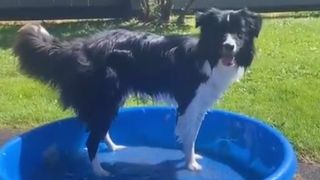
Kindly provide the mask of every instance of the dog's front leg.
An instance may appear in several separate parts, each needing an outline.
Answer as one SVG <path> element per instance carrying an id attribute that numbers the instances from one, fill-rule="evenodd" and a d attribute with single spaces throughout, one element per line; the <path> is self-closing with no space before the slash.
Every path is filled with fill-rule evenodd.
<path id="1" fill-rule="evenodd" d="M 201 165 L 197 163 L 196 159 L 200 159 L 201 157 L 195 153 L 195 144 L 199 130 L 201 126 L 202 122 L 207 111 L 213 103 L 215 103 L 219 96 L 214 90 L 211 85 L 207 83 L 202 83 L 198 88 L 195 95 L 185 109 L 180 110 L 178 118 L 175 132 L 178 137 L 178 141 L 182 143 L 183 147 L 183 150 L 185 154 L 186 165 L 188 169 L 193 170 L 201 170 Z"/>
<path id="2" fill-rule="evenodd" d="M 178 121 L 175 133 L 178 137 L 178 141 L 182 143 L 185 156 L 186 165 L 188 169 L 195 171 L 201 170 L 202 169 L 201 165 L 195 160 L 202 158 L 200 157 L 202 156 L 195 154 L 195 144 L 199 130 L 201 126 L 204 115 L 206 111 L 201 109 L 201 110 L 197 108 L 195 109 L 190 108 L 192 109 L 187 108 L 186 112 L 182 115 L 178 117 Z"/>

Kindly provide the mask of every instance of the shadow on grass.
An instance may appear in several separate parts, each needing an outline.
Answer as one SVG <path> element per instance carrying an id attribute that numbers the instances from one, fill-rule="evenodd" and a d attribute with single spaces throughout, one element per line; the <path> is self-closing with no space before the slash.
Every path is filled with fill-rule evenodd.
<path id="1" fill-rule="evenodd" d="M 49 32 L 58 37 L 65 40 L 69 40 L 74 38 L 83 37 L 91 35 L 100 31 L 121 28 L 132 30 L 145 31 L 151 32 L 159 34 L 179 34 L 183 32 L 188 32 L 192 27 L 189 25 L 178 26 L 175 24 L 168 24 L 164 25 L 152 23 L 142 23 L 136 20 L 101 20 L 89 21 L 78 20 L 78 21 L 56 23 L 58 22 L 47 22 L 41 23 Z M 16 34 L 21 25 L 14 24 L 12 25 L 0 25 L 0 48 L 7 49 L 13 46 Z"/>
<path id="2" fill-rule="evenodd" d="M 0 28 L 0 48 L 5 49 L 11 48 L 13 46 L 17 30 L 19 29 L 19 26 L 15 25 L 1 25 Z"/>

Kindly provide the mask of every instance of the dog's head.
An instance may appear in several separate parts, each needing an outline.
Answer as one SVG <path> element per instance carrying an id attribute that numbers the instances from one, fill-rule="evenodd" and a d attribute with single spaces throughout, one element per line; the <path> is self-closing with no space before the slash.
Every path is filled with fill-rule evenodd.
<path id="1" fill-rule="evenodd" d="M 226 66 L 233 66 L 235 65 L 244 67 L 248 67 L 251 63 L 253 58 L 254 52 L 254 39 L 258 37 L 262 24 L 262 20 L 261 16 L 246 9 L 242 9 L 237 11 L 227 10 L 220 10 L 214 8 L 204 13 L 198 13 L 196 17 L 196 26 L 201 28 L 200 42 L 206 51 L 211 51 L 207 53 L 212 55 L 215 59 L 220 59 L 221 63 Z"/>

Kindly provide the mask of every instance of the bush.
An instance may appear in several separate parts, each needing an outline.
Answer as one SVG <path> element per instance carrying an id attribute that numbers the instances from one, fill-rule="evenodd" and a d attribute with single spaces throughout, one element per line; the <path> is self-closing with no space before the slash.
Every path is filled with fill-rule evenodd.
<path id="1" fill-rule="evenodd" d="M 161 23 L 167 23 L 170 21 L 170 17 L 173 5 L 173 0 L 142 0 L 140 4 L 141 5 L 142 13 L 139 19 L 143 21 L 144 22 L 149 22 L 154 20 L 158 20 Z"/>

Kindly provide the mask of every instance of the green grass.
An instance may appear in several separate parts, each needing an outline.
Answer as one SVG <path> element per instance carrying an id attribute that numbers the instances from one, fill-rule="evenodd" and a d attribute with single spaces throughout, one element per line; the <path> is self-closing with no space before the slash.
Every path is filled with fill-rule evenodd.
<path id="1" fill-rule="evenodd" d="M 320 44 L 320 38 L 319 34 L 320 24 L 320 18 L 286 18 L 284 19 L 269 19 L 265 21 L 260 37 L 257 42 L 257 55 L 254 63 L 240 83 L 236 83 L 218 104 L 218 108 L 222 108 L 256 117 L 261 119 L 282 131 L 290 140 L 298 151 L 300 157 L 315 161 L 320 161 Z M 60 108 L 58 97 L 55 91 L 46 86 L 25 77 L 18 72 L 16 59 L 12 56 L 10 47 L 18 26 L 10 25 L 1 25 L 0 31 L 0 128 L 31 128 L 55 119 L 66 117 L 73 115 L 72 110 L 64 111 Z M 131 29 L 146 30 L 163 34 L 173 33 L 197 35 L 198 31 L 191 25 L 177 27 L 173 25 L 165 26 L 142 25 L 136 21 L 118 22 L 111 21 L 103 22 L 96 22 L 67 23 L 59 24 L 47 24 L 48 30 L 55 35 L 67 39 L 94 33 L 102 29 L 119 27 L 123 27 Z M 143 104 L 140 100 L 132 99 L 126 104 L 130 105 Z M 194 19 L 187 20 L 192 24 Z"/>
<path id="2" fill-rule="evenodd" d="M 320 161 L 320 83 L 320 37 L 317 32 L 320 27 L 320 18 L 304 18 L 302 19 L 290 19 L 268 20 L 265 24 L 259 40 L 258 39 L 257 57 L 255 62 L 249 73 L 241 82 L 234 86 L 221 103 L 219 107 L 233 110 L 263 119 L 279 129 L 290 139 L 299 151 L 301 157 L 307 158 L 316 161 Z"/>

